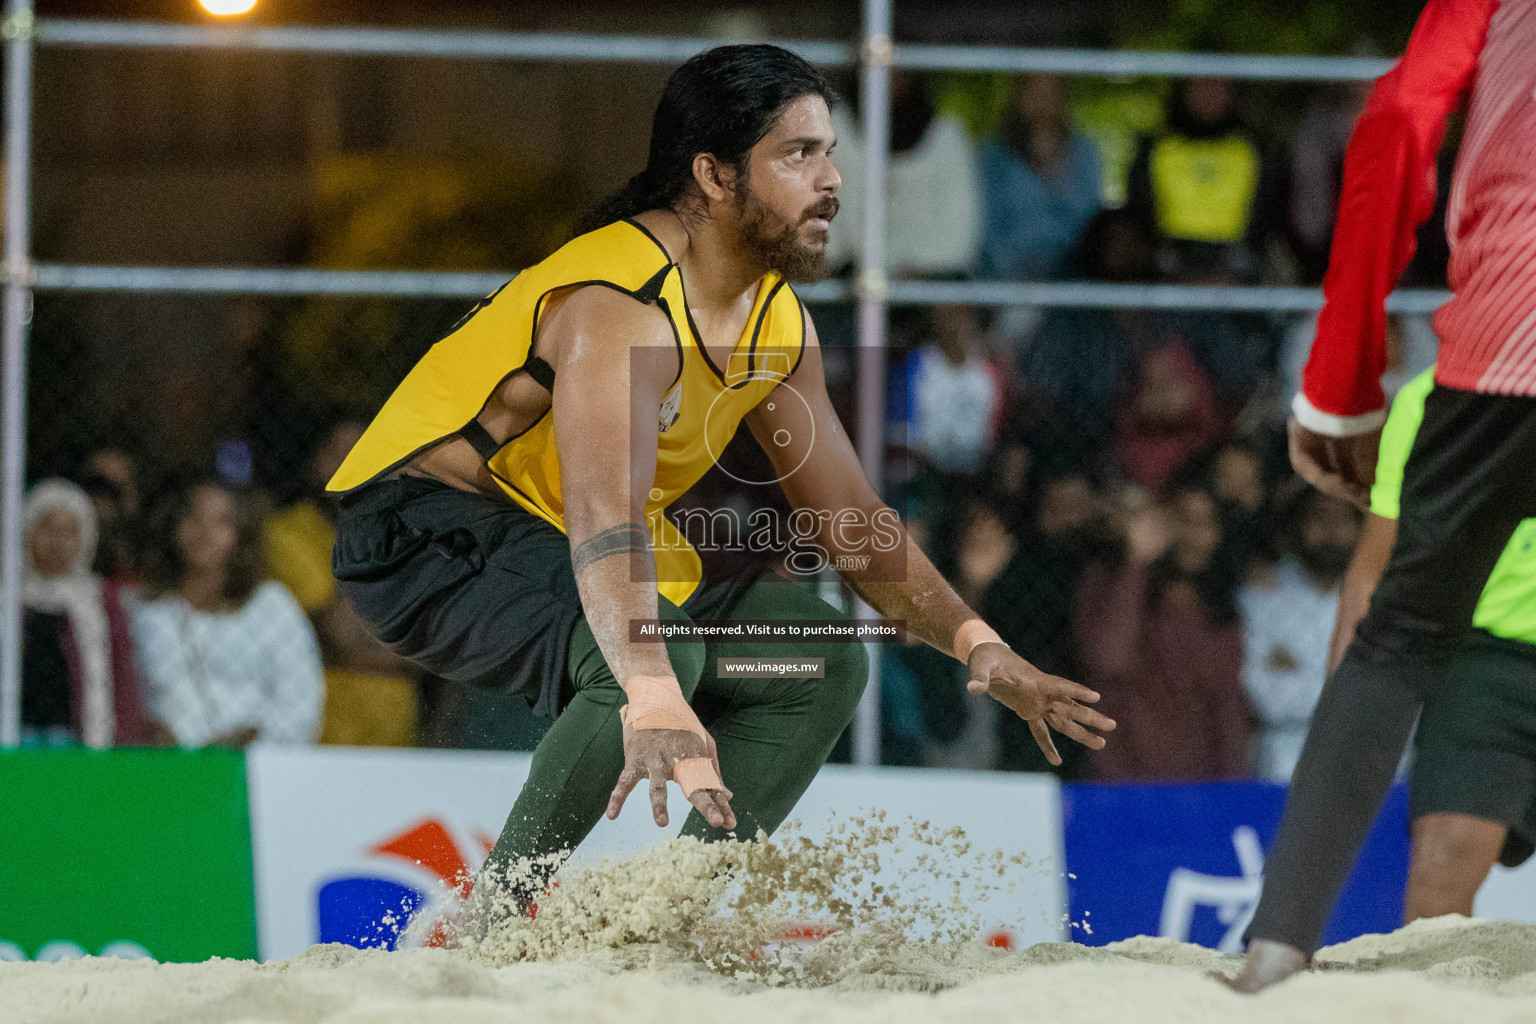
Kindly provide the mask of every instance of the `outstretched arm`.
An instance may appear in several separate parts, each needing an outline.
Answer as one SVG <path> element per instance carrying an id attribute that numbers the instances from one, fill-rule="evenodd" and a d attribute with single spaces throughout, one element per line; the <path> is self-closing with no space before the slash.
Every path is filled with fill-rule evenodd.
<path id="1" fill-rule="evenodd" d="M 1096 702 L 1098 695 L 1079 685 L 1041 672 L 1010 650 L 960 598 L 911 539 L 896 512 L 880 499 L 865 475 L 855 451 L 827 395 L 822 358 L 814 327 L 806 314 L 806 349 L 795 372 L 748 415 L 745 421 L 772 461 L 783 491 L 798 516 L 816 518 L 815 538 L 846 582 L 883 617 L 905 620 L 908 632 L 968 665 L 973 692 L 988 692 L 1028 721 L 1037 741 L 1053 764 L 1061 763 L 1046 724 L 1097 750 L 1105 741 L 1089 729 L 1112 730 L 1114 722 L 1077 702 Z"/>
<path id="2" fill-rule="evenodd" d="M 683 696 L 663 644 L 630 642 L 629 621 L 658 618 L 657 574 L 645 504 L 656 473 L 658 408 L 678 365 L 666 314 L 607 288 L 589 287 L 575 292 L 549 311 L 539 337 L 540 348 L 555 353 L 556 379 L 552 402 L 567 536 L 584 614 L 605 660 L 629 699 L 623 711 L 625 768 L 608 806 L 608 816 L 613 818 L 639 780 L 649 777 L 653 814 L 658 825 L 667 825 L 665 783 L 673 779 L 712 826 L 731 828 L 736 824 L 720 777 L 714 744 Z"/>

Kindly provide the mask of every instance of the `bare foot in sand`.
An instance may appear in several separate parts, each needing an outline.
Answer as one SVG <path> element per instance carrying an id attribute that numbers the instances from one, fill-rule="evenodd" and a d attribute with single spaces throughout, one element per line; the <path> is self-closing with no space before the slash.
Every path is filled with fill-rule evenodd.
<path id="1" fill-rule="evenodd" d="M 1265 940 L 1256 940 L 1251 943 L 1241 974 L 1235 979 L 1227 980 L 1227 984 L 1236 991 L 1248 994 L 1256 993 L 1289 977 L 1307 968 L 1307 957 L 1297 949 L 1282 943 Z"/>

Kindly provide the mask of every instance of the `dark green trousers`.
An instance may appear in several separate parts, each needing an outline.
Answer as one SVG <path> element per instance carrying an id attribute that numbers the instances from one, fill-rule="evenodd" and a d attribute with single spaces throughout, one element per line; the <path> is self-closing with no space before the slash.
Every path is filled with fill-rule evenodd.
<path id="1" fill-rule="evenodd" d="M 737 838 L 752 838 L 760 828 L 770 834 L 782 823 L 823 764 L 851 720 L 867 680 L 867 656 L 862 643 L 816 640 L 795 644 L 742 640 L 708 642 L 667 641 L 669 659 L 685 696 L 715 739 L 724 783 L 731 791 Z M 583 617 L 576 627 L 570 646 L 565 684 L 568 701 L 535 751 L 529 776 L 487 862 L 499 871 L 523 858 L 538 858 L 574 849 L 601 818 L 624 764 L 619 710 L 626 699 Z M 849 617 L 819 597 L 814 583 L 792 582 L 770 574 L 749 587 L 728 616 L 732 619 L 795 619 L 844 620 Z M 824 658 L 825 678 L 719 678 L 717 658 Z M 692 809 L 681 833 L 713 841 L 728 837 Z M 688 616 L 669 600 L 658 599 L 662 619 L 687 621 Z M 648 804 L 644 781 L 629 799 Z"/>

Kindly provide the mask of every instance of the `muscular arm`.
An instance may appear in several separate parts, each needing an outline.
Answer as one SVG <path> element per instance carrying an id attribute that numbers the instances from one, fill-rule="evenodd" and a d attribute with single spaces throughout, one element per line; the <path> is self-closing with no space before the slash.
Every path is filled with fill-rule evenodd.
<path id="1" fill-rule="evenodd" d="M 815 537 L 849 585 L 881 616 L 905 620 L 908 630 L 926 643 L 969 664 L 973 691 L 990 693 L 1029 722 L 1036 739 L 1052 763 L 1061 763 L 1044 723 L 1094 748 L 1105 742 L 1082 727 L 1112 729 L 1114 722 L 1075 702 L 1098 700 L 1098 695 L 1074 683 L 1041 673 L 1000 643 L 959 641 L 966 651 L 957 652 L 957 634 L 965 623 L 970 631 L 982 623 L 909 537 L 898 515 L 875 492 L 827 395 L 822 359 L 815 330 L 807 314 L 805 350 L 796 371 L 745 418 L 772 465 L 796 516 L 816 518 Z"/>
<path id="2" fill-rule="evenodd" d="M 591 287 L 576 291 L 551 310 L 539 336 L 539 350 L 552 354 L 557 375 L 552 404 L 567 537 L 584 614 L 605 660 L 629 699 L 624 716 L 625 769 L 608 808 L 612 818 L 640 778 L 650 777 L 653 813 L 659 826 L 667 824 L 665 782 L 673 778 L 712 825 L 734 827 L 712 742 L 682 695 L 663 644 L 630 642 L 629 621 L 658 618 L 657 574 L 645 506 L 655 478 L 658 415 L 663 394 L 676 376 L 678 355 L 663 312 L 605 288 Z"/>
<path id="3" fill-rule="evenodd" d="M 572 564 L 587 621 L 610 669 L 620 682 L 634 675 L 671 675 L 664 644 L 630 643 L 628 621 L 658 617 L 655 561 L 649 545 L 645 504 L 654 480 L 657 449 L 656 426 L 661 397 L 676 373 L 675 350 L 662 312 L 611 290 L 596 287 L 579 290 L 550 315 L 540 333 L 539 350 L 556 352 L 553 409 L 566 533 L 571 544 Z"/>
<path id="4" fill-rule="evenodd" d="M 952 654 L 956 632 L 963 622 L 977 617 L 907 534 L 898 514 L 877 495 L 864 473 L 856 451 L 827 394 L 822 356 L 813 326 L 807 316 L 805 352 L 793 375 L 748 415 L 745 422 L 771 460 L 784 494 L 798 515 L 817 517 L 816 539 L 848 585 L 883 617 L 905 620 L 908 631 L 939 650 Z M 863 568 L 846 568 L 867 557 Z"/>

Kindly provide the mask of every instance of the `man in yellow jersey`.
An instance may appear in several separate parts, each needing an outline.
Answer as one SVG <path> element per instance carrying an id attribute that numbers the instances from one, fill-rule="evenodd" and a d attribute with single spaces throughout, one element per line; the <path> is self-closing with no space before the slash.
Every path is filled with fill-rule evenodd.
<path id="1" fill-rule="evenodd" d="M 1475 895 L 1496 861 L 1515 867 L 1536 851 L 1536 519 L 1525 519 L 1514 532 L 1488 580 L 1475 611 L 1471 634 L 1452 661 L 1446 684 L 1427 699 L 1419 721 L 1410 787 L 1411 855 L 1404 921 L 1455 913 L 1472 916 Z M 1330 673 L 1342 659 L 1390 558 L 1397 534 L 1405 465 L 1424 417 L 1426 399 L 1435 386 L 1432 368 L 1407 385 L 1395 399 L 1382 433 L 1368 521 L 1347 575 L 1330 652 Z"/>
<path id="2" fill-rule="evenodd" d="M 420 361 L 387 402 L 328 486 L 343 497 L 333 563 L 338 582 L 372 631 L 398 653 L 445 677 L 524 693 L 539 713 L 558 717 L 535 752 L 529 777 L 486 864 L 490 873 L 521 867 L 513 899 L 531 902 L 542 881 L 527 865 L 557 861 L 647 778 L 656 824 L 666 825 L 665 783 L 675 781 L 694 807 L 683 832 L 711 839 L 775 830 L 812 779 L 851 719 L 868 674 L 863 645 L 823 638 L 788 645 L 739 636 L 646 643 L 645 622 L 845 620 L 808 579 L 790 580 L 759 565 L 732 574 L 712 567 L 662 511 L 700 480 L 744 420 L 764 450 L 795 516 L 791 528 L 849 569 L 842 575 L 878 612 L 968 665 L 974 690 L 989 692 L 1030 722 L 1036 741 L 1057 761 L 1049 728 L 1098 748 L 1112 722 L 1085 705 L 1096 693 L 1038 671 L 1009 649 L 939 576 L 868 482 L 827 395 L 815 329 L 789 283 L 818 278 L 838 193 L 826 81 L 807 62 L 776 46 L 722 46 L 690 60 L 671 76 L 655 113 L 647 167 L 595 212 L 588 230 L 482 302 Z M 726 657 L 821 659 L 821 674 L 743 679 L 720 668 Z"/>

